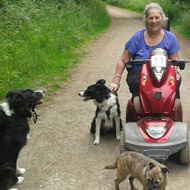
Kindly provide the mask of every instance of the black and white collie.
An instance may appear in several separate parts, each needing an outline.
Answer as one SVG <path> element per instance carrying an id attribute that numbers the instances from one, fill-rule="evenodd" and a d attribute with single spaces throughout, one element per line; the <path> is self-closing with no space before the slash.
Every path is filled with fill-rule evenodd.
<path id="1" fill-rule="evenodd" d="M 88 87 L 87 88 L 86 90 L 79 93 L 79 96 L 84 97 L 83 101 L 92 100 L 97 107 L 96 110 L 95 115 L 91 124 L 91 130 L 90 130 L 92 134 L 95 134 L 95 139 L 94 144 L 97 145 L 100 143 L 100 136 L 101 130 L 105 127 L 111 127 L 115 129 L 116 137 L 116 138 L 119 142 L 120 138 L 120 130 L 122 126 L 120 116 L 120 108 L 117 95 L 105 86 L 106 81 L 103 79 L 100 80 L 94 84 Z"/>
<path id="2" fill-rule="evenodd" d="M 35 111 L 35 106 L 42 103 L 42 99 L 44 95 L 44 91 L 40 90 L 36 91 L 35 92 L 29 89 L 24 89 L 26 90 L 11 91 L 7 94 L 5 98 L 5 102 L 0 105 L 0 190 L 5 190 L 9 189 L 12 185 L 21 183 L 25 179 L 22 177 L 17 177 L 17 175 L 21 175 L 25 173 L 25 168 L 17 168 L 17 160 L 20 150 L 23 148 L 27 141 L 27 136 L 30 130 L 28 122 L 28 118 L 32 118 L 32 115 L 35 122 L 37 118 Z M 16 190 L 14 187 L 9 190 Z"/>

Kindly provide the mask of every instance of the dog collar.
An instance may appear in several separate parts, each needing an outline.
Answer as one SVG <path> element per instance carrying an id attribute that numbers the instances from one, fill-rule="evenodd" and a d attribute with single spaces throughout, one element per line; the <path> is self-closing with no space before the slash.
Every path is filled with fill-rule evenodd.
<path id="1" fill-rule="evenodd" d="M 113 106 L 117 104 L 114 104 L 110 106 L 106 112 L 106 114 L 109 120 L 110 120 L 110 111 Z"/>
<path id="2" fill-rule="evenodd" d="M 37 121 L 38 116 L 36 112 L 34 111 L 32 115 L 34 123 L 38 122 Z"/>

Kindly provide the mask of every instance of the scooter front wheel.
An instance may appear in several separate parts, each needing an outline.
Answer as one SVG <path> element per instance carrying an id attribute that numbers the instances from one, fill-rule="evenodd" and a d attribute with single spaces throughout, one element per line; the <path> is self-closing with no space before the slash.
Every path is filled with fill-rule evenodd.
<path id="1" fill-rule="evenodd" d="M 179 156 L 179 160 L 180 164 L 184 165 L 188 165 L 190 162 L 190 132 L 188 132 L 188 138 L 186 147 L 181 150 Z"/>

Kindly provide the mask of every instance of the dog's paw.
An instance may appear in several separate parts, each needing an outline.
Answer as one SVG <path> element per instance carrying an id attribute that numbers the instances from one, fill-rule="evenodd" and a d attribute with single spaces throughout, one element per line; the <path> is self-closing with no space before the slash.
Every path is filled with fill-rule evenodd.
<path id="1" fill-rule="evenodd" d="M 19 190 L 15 188 L 9 188 L 11 189 L 7 189 L 10 190 Z"/>
<path id="2" fill-rule="evenodd" d="M 24 178 L 22 177 L 18 177 L 18 179 L 17 184 L 21 184 L 24 180 Z"/>
<path id="3" fill-rule="evenodd" d="M 120 135 L 117 135 L 116 138 L 117 141 L 120 141 L 121 137 L 120 139 Z"/>
<path id="4" fill-rule="evenodd" d="M 18 168 L 17 170 L 17 174 L 20 175 L 21 175 L 25 174 L 26 170 L 25 168 Z"/>
<path id="5" fill-rule="evenodd" d="M 94 145 L 98 145 L 100 142 L 100 140 L 99 139 L 95 139 L 94 144 Z"/>

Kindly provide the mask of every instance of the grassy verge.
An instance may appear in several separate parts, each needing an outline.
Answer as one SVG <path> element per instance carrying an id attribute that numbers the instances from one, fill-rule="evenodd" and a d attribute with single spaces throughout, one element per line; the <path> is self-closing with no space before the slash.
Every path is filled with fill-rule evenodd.
<path id="1" fill-rule="evenodd" d="M 12 1 L 8 0 L 2 0 L 0 3 L 0 57 L 0 101 L 4 98 L 5 94 L 10 90 L 14 90 L 24 88 L 43 88 L 48 89 L 47 94 L 51 96 L 51 93 L 56 89 L 60 88 L 60 81 L 64 81 L 68 79 L 69 75 L 69 69 L 74 67 L 80 60 L 84 53 L 83 49 L 86 42 L 95 38 L 98 34 L 103 32 L 109 25 L 110 19 L 106 12 L 104 4 L 101 0 L 34 0 L 16 0 Z"/>
<path id="2" fill-rule="evenodd" d="M 145 5 L 151 2 L 155 2 L 160 4 L 160 5 L 163 9 L 166 15 L 170 18 L 171 22 L 171 25 L 181 33 L 181 34 L 190 39 L 190 21 L 189 23 L 190 17 L 190 11 L 189 6 L 190 8 L 190 2 L 187 0 L 182 1 L 180 0 L 107 0 L 106 2 L 112 5 L 117 6 L 141 13 L 143 13 L 143 12 Z"/>

